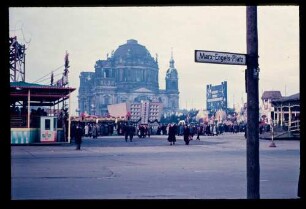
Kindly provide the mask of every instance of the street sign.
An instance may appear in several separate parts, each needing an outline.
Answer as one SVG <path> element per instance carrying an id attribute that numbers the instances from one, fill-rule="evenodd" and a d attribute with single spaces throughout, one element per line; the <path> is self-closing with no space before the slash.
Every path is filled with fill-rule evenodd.
<path id="1" fill-rule="evenodd" d="M 246 65 L 246 54 L 230 53 L 225 52 L 209 51 L 199 50 L 195 50 L 195 62 L 207 63 L 218 64 L 222 64 L 241 65 Z"/>

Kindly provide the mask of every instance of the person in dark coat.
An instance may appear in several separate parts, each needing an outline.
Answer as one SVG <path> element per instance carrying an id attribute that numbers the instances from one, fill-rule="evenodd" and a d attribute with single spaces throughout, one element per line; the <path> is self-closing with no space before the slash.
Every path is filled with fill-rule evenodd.
<path id="1" fill-rule="evenodd" d="M 130 142 L 132 142 L 133 137 L 135 133 L 135 127 L 132 125 L 130 125 L 129 128 L 129 134 Z"/>
<path id="2" fill-rule="evenodd" d="M 144 125 L 140 125 L 139 129 L 140 131 L 140 138 L 145 138 L 145 129 Z"/>
<path id="3" fill-rule="evenodd" d="M 97 138 L 98 134 L 98 125 L 97 124 L 93 124 L 92 129 L 92 134 L 93 138 Z"/>
<path id="4" fill-rule="evenodd" d="M 209 123 L 206 127 L 206 135 L 209 136 L 211 135 L 210 129 L 210 125 Z"/>
<path id="5" fill-rule="evenodd" d="M 126 126 L 125 124 L 123 128 L 124 132 L 125 139 L 126 143 L 128 139 L 130 132 L 129 134 L 130 130 L 129 126 L 127 123 Z"/>
<path id="6" fill-rule="evenodd" d="M 190 134 L 190 130 L 188 126 L 186 124 L 184 127 L 183 134 L 184 140 L 186 145 L 190 145 L 189 144 L 190 138 L 189 140 Z"/>
<path id="7" fill-rule="evenodd" d="M 74 141 L 75 141 L 76 127 L 76 126 L 73 122 L 71 125 L 71 140 Z"/>
<path id="8" fill-rule="evenodd" d="M 148 130 L 147 134 L 150 139 L 150 135 L 152 134 L 152 126 L 148 126 Z"/>
<path id="9" fill-rule="evenodd" d="M 171 124 L 169 127 L 168 138 L 169 143 L 170 141 L 170 145 L 175 144 L 176 140 L 175 133 L 176 135 L 176 126 L 175 124 Z"/>
<path id="10" fill-rule="evenodd" d="M 201 126 L 197 126 L 196 128 L 197 138 L 195 139 L 200 140 L 201 128 Z"/>
<path id="11" fill-rule="evenodd" d="M 80 150 L 82 141 L 83 130 L 80 125 L 77 125 L 75 134 L 75 138 L 76 146 L 77 144 L 76 150 Z"/>

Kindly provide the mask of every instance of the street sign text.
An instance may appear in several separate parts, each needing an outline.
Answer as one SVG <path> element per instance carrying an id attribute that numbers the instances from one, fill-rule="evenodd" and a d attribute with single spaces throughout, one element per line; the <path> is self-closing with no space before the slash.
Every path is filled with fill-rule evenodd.
<path id="1" fill-rule="evenodd" d="M 209 63 L 218 64 L 222 64 L 241 65 L 246 65 L 246 55 L 244 54 L 231 53 L 223 52 L 209 51 L 199 50 L 195 50 L 195 62 Z"/>

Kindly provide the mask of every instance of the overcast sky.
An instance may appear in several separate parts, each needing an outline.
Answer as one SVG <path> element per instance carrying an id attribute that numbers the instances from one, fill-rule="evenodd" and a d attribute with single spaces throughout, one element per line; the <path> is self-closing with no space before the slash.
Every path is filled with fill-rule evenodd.
<path id="1" fill-rule="evenodd" d="M 160 89 L 165 89 L 165 74 L 168 68 L 172 50 L 179 77 L 180 108 L 194 108 L 201 109 L 206 108 L 206 84 L 219 85 L 223 80 L 228 82 L 228 106 L 233 108 L 233 102 L 237 105 L 246 99 L 244 73 L 246 66 L 199 63 L 194 62 L 194 50 L 206 50 L 239 53 L 246 54 L 246 6 L 181 6 L 157 7 L 65 7 L 9 8 L 9 24 L 10 36 L 17 36 L 19 43 L 26 44 L 26 82 L 33 82 L 50 73 L 64 64 L 64 56 L 67 49 L 70 61 L 69 86 L 77 88 L 72 94 L 71 114 L 76 114 L 80 71 L 94 71 L 95 62 L 100 59 L 104 60 L 110 54 L 129 39 L 136 39 L 140 45 L 144 45 L 154 58 L 158 53 L 159 73 L 159 83 Z M 260 69 L 259 86 L 259 98 L 265 90 L 280 90 L 283 96 L 288 96 L 299 92 L 300 79 L 299 58 L 299 6 L 258 6 L 258 13 L 259 65 Z M 50 84 L 50 77 L 40 84 Z M 54 73 L 56 74 L 64 72 L 62 67 Z"/>

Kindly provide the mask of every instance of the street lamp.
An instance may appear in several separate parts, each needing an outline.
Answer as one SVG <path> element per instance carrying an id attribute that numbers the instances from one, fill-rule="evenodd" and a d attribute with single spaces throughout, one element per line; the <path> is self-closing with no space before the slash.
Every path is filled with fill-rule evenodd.
<path id="1" fill-rule="evenodd" d="M 272 131 L 271 138 L 271 145 L 270 143 L 269 147 L 276 147 L 276 146 L 274 142 L 274 124 L 275 123 L 271 122 L 271 133 Z"/>

